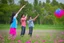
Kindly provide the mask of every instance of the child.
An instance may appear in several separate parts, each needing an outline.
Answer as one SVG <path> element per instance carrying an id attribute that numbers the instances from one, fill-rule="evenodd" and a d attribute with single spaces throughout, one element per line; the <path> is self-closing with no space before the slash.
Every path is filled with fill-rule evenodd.
<path id="1" fill-rule="evenodd" d="M 21 35 L 22 37 L 25 33 L 26 25 L 27 14 L 26 17 L 23 13 L 21 16 L 20 23 L 21 21 Z"/>
<path id="2" fill-rule="evenodd" d="M 39 13 L 33 20 L 31 16 L 30 16 L 28 21 L 26 22 L 28 22 L 29 30 L 29 35 L 32 36 L 33 29 L 34 25 L 34 22 L 39 15 Z"/>
<path id="3" fill-rule="evenodd" d="M 16 36 L 16 32 L 17 24 L 17 19 L 16 19 L 19 13 L 25 6 L 24 4 L 24 6 L 20 8 L 20 10 L 16 13 L 12 13 L 11 21 L 10 24 L 11 24 L 10 29 L 9 35 L 10 33 L 10 35 L 8 39 L 14 38 L 12 39 L 14 40 Z"/>

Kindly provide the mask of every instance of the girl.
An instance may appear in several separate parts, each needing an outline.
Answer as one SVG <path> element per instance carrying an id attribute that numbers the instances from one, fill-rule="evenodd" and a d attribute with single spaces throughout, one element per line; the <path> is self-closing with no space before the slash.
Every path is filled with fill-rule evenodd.
<path id="1" fill-rule="evenodd" d="M 25 6 L 24 4 L 23 8 L 22 6 L 17 13 L 12 13 L 11 22 L 10 21 L 11 27 L 10 25 L 10 30 L 9 35 L 10 33 L 9 39 L 13 38 L 13 40 L 14 40 L 16 36 L 16 32 L 17 24 L 17 19 L 16 19 L 19 13 Z"/>
<path id="2" fill-rule="evenodd" d="M 34 22 L 39 15 L 39 13 L 33 20 L 31 16 L 30 16 L 28 21 L 26 22 L 28 22 L 29 30 L 29 35 L 32 36 L 33 29 L 34 25 Z"/>
<path id="3" fill-rule="evenodd" d="M 20 23 L 21 21 L 21 35 L 22 37 L 25 33 L 26 25 L 27 14 L 26 17 L 23 13 L 21 16 Z"/>

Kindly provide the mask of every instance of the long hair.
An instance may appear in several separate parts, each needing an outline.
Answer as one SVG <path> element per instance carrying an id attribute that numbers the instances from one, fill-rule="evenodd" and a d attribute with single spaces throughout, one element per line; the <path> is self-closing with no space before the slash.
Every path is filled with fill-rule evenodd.
<path id="1" fill-rule="evenodd" d="M 11 17 L 10 24 L 13 22 L 13 17 L 14 17 L 16 13 L 14 12 L 13 12 Z"/>

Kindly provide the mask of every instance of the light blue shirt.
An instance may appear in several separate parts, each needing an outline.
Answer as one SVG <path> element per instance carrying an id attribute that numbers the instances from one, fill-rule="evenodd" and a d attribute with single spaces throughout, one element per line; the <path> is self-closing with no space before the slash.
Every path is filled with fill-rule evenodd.
<path id="1" fill-rule="evenodd" d="M 29 28 L 30 27 L 34 27 L 34 23 L 33 20 L 29 20 L 27 21 L 28 23 Z"/>
<path id="2" fill-rule="evenodd" d="M 17 21 L 16 17 L 13 17 L 13 22 L 12 22 L 10 27 L 13 28 L 17 28 Z"/>

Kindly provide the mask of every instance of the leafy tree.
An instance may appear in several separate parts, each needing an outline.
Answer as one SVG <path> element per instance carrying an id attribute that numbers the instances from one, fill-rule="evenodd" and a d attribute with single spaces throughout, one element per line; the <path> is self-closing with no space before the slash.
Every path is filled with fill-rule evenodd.
<path id="1" fill-rule="evenodd" d="M 35 10 L 38 4 L 38 0 L 34 0 L 34 8 Z"/>
<path id="2" fill-rule="evenodd" d="M 7 0 L 0 0 L 1 3 L 3 4 L 7 4 Z"/>
<path id="3" fill-rule="evenodd" d="M 58 3 L 56 0 L 52 0 L 51 4 L 54 6 L 59 4 Z"/>
<path id="4" fill-rule="evenodd" d="M 45 7 L 45 4 L 44 1 L 42 6 Z"/>
<path id="5" fill-rule="evenodd" d="M 54 13 L 57 8 L 59 8 L 64 9 L 64 4 L 60 3 L 59 4 L 56 0 L 52 0 L 51 4 L 50 5 L 50 0 L 46 0 L 46 4 L 44 1 L 43 4 L 40 0 L 38 3 L 38 0 L 34 0 L 34 2 L 35 3 L 31 4 L 27 1 L 23 0 L 20 0 L 19 4 L 20 2 L 20 5 L 16 5 L 14 2 L 14 0 L 0 0 L 0 23 L 9 23 L 10 22 L 10 18 L 12 14 L 13 11 L 17 12 L 21 6 L 26 5 L 26 6 L 20 13 L 18 17 L 18 21 L 20 21 L 21 15 L 23 12 L 26 16 L 27 13 L 29 17 L 30 16 L 35 17 L 38 13 L 39 15 L 40 16 L 36 19 L 35 23 L 38 24 L 52 24 L 56 25 L 57 24 L 61 24 L 62 25 L 63 24 L 64 26 L 64 17 L 63 17 L 59 19 L 54 16 Z"/>
<path id="6" fill-rule="evenodd" d="M 10 4 L 14 4 L 14 0 L 8 0 L 9 5 Z"/>
<path id="7" fill-rule="evenodd" d="M 60 5 L 62 8 L 63 10 L 64 8 L 64 4 L 60 3 Z"/>
<path id="8" fill-rule="evenodd" d="M 20 6 L 26 5 L 27 3 L 28 2 L 24 0 L 20 0 L 20 2 L 19 0 Z"/>
<path id="9" fill-rule="evenodd" d="M 50 0 L 46 0 L 46 3 L 50 3 Z"/>
<path id="10" fill-rule="evenodd" d="M 10 20 L 10 16 L 11 16 L 13 10 L 16 10 L 17 11 L 16 9 L 19 9 L 17 8 L 18 5 L 14 5 L 12 4 L 12 5 L 10 5 L 8 4 L 7 0 L 1 0 L 1 4 L 0 4 L 0 23 L 6 23 L 6 24 L 9 23 Z M 16 8 L 16 9 L 15 9 Z"/>

